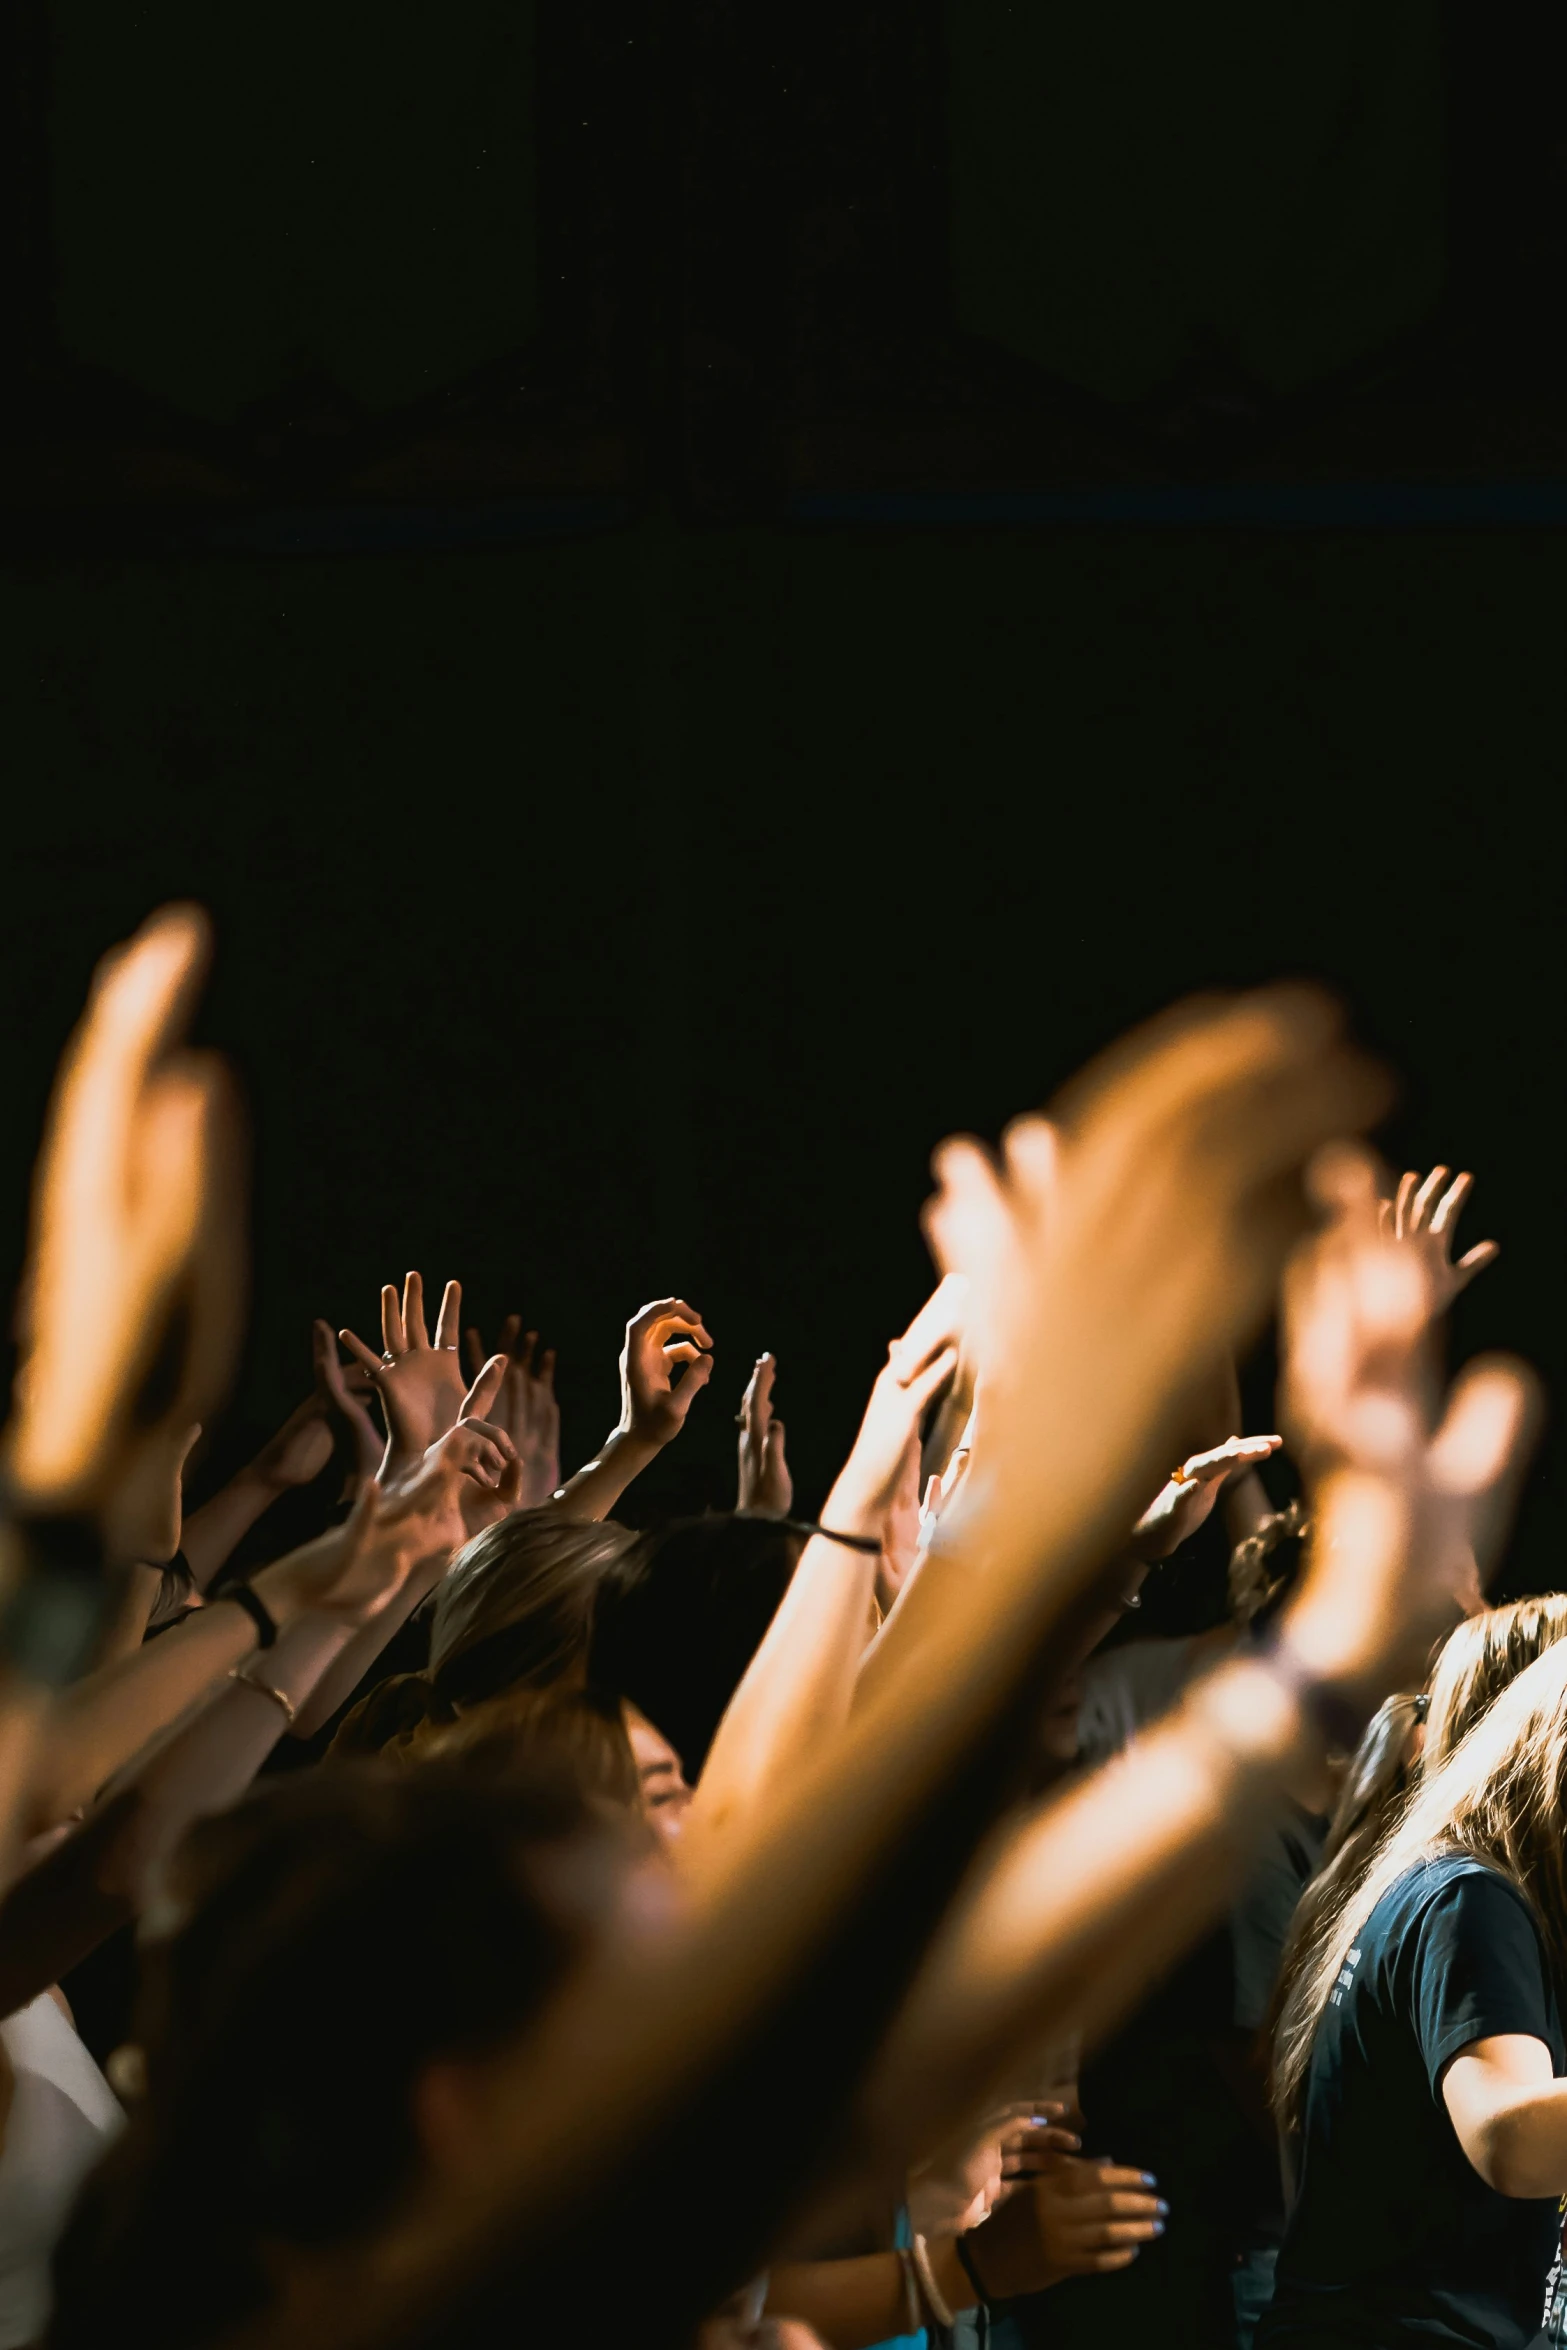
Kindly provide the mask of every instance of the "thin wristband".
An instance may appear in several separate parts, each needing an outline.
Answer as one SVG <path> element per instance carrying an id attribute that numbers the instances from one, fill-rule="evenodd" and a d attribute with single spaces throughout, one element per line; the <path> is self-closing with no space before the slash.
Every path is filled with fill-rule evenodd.
<path id="1" fill-rule="evenodd" d="M 894 2254 L 900 2266 L 904 2298 L 904 2334 L 911 2337 L 920 2333 L 923 2325 L 923 2309 L 914 2266 L 912 2250 L 909 2246 L 897 2246 Z"/>
<path id="2" fill-rule="evenodd" d="M 866 1554 L 881 1555 L 884 1547 L 881 1537 L 862 1536 L 835 1530 L 819 1523 L 790 1518 L 778 1522 L 787 1531 L 811 1537 L 820 1537 Z"/>
<path id="3" fill-rule="evenodd" d="M 291 1726 L 296 1718 L 296 1707 L 287 1693 L 278 1687 L 252 1678 L 241 1669 L 236 1668 L 227 1676 L 231 1681 L 270 1700 L 281 1709 L 286 1723 Z"/>
<path id="4" fill-rule="evenodd" d="M 969 2245 L 969 2235 L 960 2233 L 954 2240 L 954 2252 L 978 2298 L 978 2304 L 988 2310 L 991 2305 L 991 2297 L 978 2273 Z"/>
<path id="5" fill-rule="evenodd" d="M 911 2251 L 914 2268 L 926 2306 L 937 2325 L 950 2331 L 954 2323 L 954 2315 L 936 2283 L 925 2236 L 917 2233 L 912 2237 Z"/>
<path id="6" fill-rule="evenodd" d="M 259 1648 L 265 1650 L 275 1645 L 278 1635 L 278 1625 L 260 1597 L 247 1582 L 235 1582 L 226 1587 L 217 1597 L 235 1603 L 250 1617 L 256 1628 Z"/>

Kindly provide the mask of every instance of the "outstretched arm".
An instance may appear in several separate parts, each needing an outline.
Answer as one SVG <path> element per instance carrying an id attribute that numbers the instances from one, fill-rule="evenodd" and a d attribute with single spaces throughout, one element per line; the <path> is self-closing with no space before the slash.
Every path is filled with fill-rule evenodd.
<path id="1" fill-rule="evenodd" d="M 581 2324 L 580 2277 L 611 2256 L 634 2272 L 659 2342 L 673 2342 L 761 2259 L 844 2113 L 848 2094 L 991 1816 L 1060 1628 L 1174 1449 L 1179 1400 L 1195 1348 L 1233 1344 L 1264 1310 L 1296 1219 L 1287 1180 L 1323 1138 L 1374 1117 L 1386 1096 L 1379 1077 L 1340 1044 L 1332 1014 L 1313 993 L 1284 989 L 1171 1017 L 1107 1058 L 1063 1106 L 1072 1164 L 1050 1243 L 1040 1229 L 1027 1126 L 1013 1131 L 1002 1166 L 969 1183 L 973 1211 L 988 1218 L 998 1279 L 982 1281 L 987 1465 L 976 1470 L 944 1545 L 943 1571 L 915 1582 L 921 1620 L 899 1681 L 857 1710 L 805 1769 L 735 1824 L 723 1868 L 652 1949 L 623 1942 L 588 1961 L 513 2055 L 488 2070 L 495 2116 L 486 2187 L 399 2233 L 393 2281 L 353 2254 L 304 2280 L 275 2332 L 297 2344 L 487 2339 L 521 2292 L 536 2325 Z M 748 2161 L 714 2168 L 709 2148 L 744 2133 Z M 701 2175 L 705 2228 L 684 2225 L 694 2176 Z M 874 2152 L 903 2169 L 912 2149 L 890 2140 Z"/>
<path id="2" fill-rule="evenodd" d="M 514 1507 L 520 1468 L 508 1437 L 494 1425 L 468 1415 L 432 1446 L 412 1475 L 387 1489 L 384 1507 L 398 1510 L 417 1551 L 393 1596 L 364 1623 L 328 1664 L 300 1704 L 290 1734 L 301 1741 L 315 1736 L 350 1698 L 394 1636 L 445 1575 L 454 1556 L 475 1530 L 468 1513 L 488 1503 L 499 1516 Z M 464 1411 L 483 1400 L 496 1375 L 493 1357 L 465 1398 Z"/>
<path id="3" fill-rule="evenodd" d="M 1088 2037 L 1102 2032 L 1220 1908 L 1255 1828 L 1323 1748 L 1318 1692 L 1326 1688 L 1364 1713 L 1421 1660 L 1456 1616 L 1455 1566 L 1515 1473 L 1531 1419 L 1530 1385 L 1515 1365 L 1478 1366 L 1457 1383 L 1440 1427 L 1426 1420 L 1427 1374 L 1440 1291 L 1378 1236 L 1373 1162 L 1344 1151 L 1322 1168 L 1331 1214 L 1322 1234 L 1300 1249 L 1289 1276 L 1284 1383 L 1287 1405 L 1313 1473 L 1315 1534 L 1309 1569 L 1270 1649 L 1222 1667 L 1196 1686 L 1169 1720 L 1078 1790 L 1014 1827 L 942 1936 L 883 2056 L 878 2126 L 916 2126 L 924 2105 L 973 2091 L 1043 2019 L 1067 2014 Z"/>
<path id="4" fill-rule="evenodd" d="M 88 1008 L 62 1059 L 35 1181 L 15 1396 L 4 1443 L 9 1499 L 10 1640 L 17 1678 L 0 1719 L 0 1849 L 33 1801 L 19 1766 L 49 1729 L 39 1686 L 69 1681 L 100 1627 L 110 1586 L 96 1577 L 102 1562 L 149 1557 L 149 1529 L 166 1523 L 193 1426 L 218 1402 L 232 1362 L 242 1287 L 243 1186 L 228 1073 L 210 1057 L 181 1049 L 209 951 L 205 920 L 195 908 L 167 907 L 98 967 Z M 167 1354 L 163 1409 L 149 1419 L 144 1408 L 149 1374 Z"/>
<path id="5" fill-rule="evenodd" d="M 700 1869 L 713 1843 L 760 1794 L 772 1777 L 788 1771 L 845 1722 L 872 1620 L 871 1605 L 888 1511 L 927 1406 L 954 1372 L 965 1282 L 951 1278 L 942 1283 L 900 1340 L 892 1341 L 850 1455 L 827 1497 L 821 1523 L 832 1532 L 809 1538 L 775 1617 L 721 1721 L 684 1825 L 680 1855 L 686 1869 Z"/>
<path id="6" fill-rule="evenodd" d="M 622 1397 L 621 1416 L 600 1451 L 555 1493 L 549 1506 L 575 1521 L 608 1518 L 623 1491 L 682 1429 L 694 1399 L 712 1376 L 712 1341 L 698 1313 L 681 1299 L 669 1298 L 645 1305 L 628 1323 L 619 1365 Z"/>

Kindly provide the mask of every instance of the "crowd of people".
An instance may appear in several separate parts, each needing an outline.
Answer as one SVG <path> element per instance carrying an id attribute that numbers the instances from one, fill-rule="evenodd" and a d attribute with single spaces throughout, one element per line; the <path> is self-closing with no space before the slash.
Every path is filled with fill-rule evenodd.
<path id="1" fill-rule="evenodd" d="M 182 1474 L 232 1368 L 243 1292 L 244 1173 L 230 1076 L 187 1040 L 209 944 L 200 913 L 172 906 L 104 960 L 58 1074 L 36 1170 L 9 1426 L 0 1600 L 0 2346 L 337 2349 L 616 2338 L 711 2350 L 1185 2343 L 1232 2350 L 1567 2341 L 1561 2234 L 1567 2187 L 1567 1597 L 1487 1605 L 1539 1409 L 1531 1374 L 1507 1357 L 1444 1369 L 1443 1317 L 1495 1246 L 1457 1247 L 1469 1176 L 1388 1177 L 1367 1142 L 1390 1088 L 1323 996 L 1299 986 L 1189 1003 L 1133 1034 L 998 1143 L 944 1142 L 924 1216 L 934 1285 L 879 1369 L 842 1467 L 813 1518 L 797 1512 L 769 1354 L 743 1387 L 734 1509 L 632 1529 L 615 1509 L 720 1373 L 700 1311 L 670 1295 L 626 1324 L 618 1424 L 565 1475 L 550 1355 L 512 1319 L 492 1352 L 414 1273 L 382 1292 L 379 1340 L 316 1323 L 313 1392 L 241 1474 L 186 1515 Z M 1229 1564 L 1225 1620 L 1174 1638 L 1135 1637 L 1148 1576 L 1220 1528 Z M 1278 1430 L 1244 1433 L 1234 1363 L 1277 1316 Z M 318 1517 L 303 1546 L 266 1545 L 266 1512 L 309 1493 Z"/>

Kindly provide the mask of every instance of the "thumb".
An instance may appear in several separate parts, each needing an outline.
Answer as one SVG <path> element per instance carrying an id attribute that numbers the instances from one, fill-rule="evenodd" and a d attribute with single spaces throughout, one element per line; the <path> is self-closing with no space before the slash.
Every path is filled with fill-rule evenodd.
<path id="1" fill-rule="evenodd" d="M 509 1357 L 503 1353 L 492 1356 L 480 1368 L 461 1405 L 458 1416 L 459 1424 L 475 1419 L 485 1419 L 502 1383 L 509 1365 Z"/>

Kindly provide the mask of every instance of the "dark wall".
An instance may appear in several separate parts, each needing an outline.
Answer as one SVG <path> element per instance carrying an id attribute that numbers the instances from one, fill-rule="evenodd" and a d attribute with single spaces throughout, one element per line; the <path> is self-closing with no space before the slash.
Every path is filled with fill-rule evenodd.
<path id="1" fill-rule="evenodd" d="M 1390 1154 L 1476 1168 L 1472 1237 L 1500 1237 L 1503 1260 L 1458 1310 L 1459 1345 L 1517 1344 L 1559 1382 L 1563 1316 L 1554 1047 L 1562 793 L 1558 678 L 1564 551 L 1554 535 L 684 535 L 654 522 L 627 534 L 485 555 L 13 566 L 0 585 L 9 886 L 0 962 L 8 1011 L 1 1219 L 7 1268 L 19 1253 L 27 1170 L 51 1066 L 97 951 L 176 891 L 212 906 L 222 942 L 205 1025 L 242 1066 L 256 1129 L 256 1295 L 228 1447 L 265 1428 L 304 1387 L 313 1312 L 371 1331 L 378 1283 L 410 1265 L 462 1276 L 486 1332 L 514 1304 L 561 1346 L 567 1453 L 581 1457 L 612 1420 L 619 1325 L 643 1298 L 674 1287 L 706 1312 L 722 1367 L 661 1479 L 665 1499 L 725 1499 L 734 1405 L 753 1353 L 772 1345 L 805 1500 L 821 1498 L 883 1344 L 921 1293 L 916 1217 L 931 1143 L 954 1126 L 993 1132 L 1128 1021 L 1194 986 L 1304 968 L 1331 978 L 1405 1076 Z M 1540 1469 L 1513 1581 L 1556 1582 L 1561 1468 Z"/>

